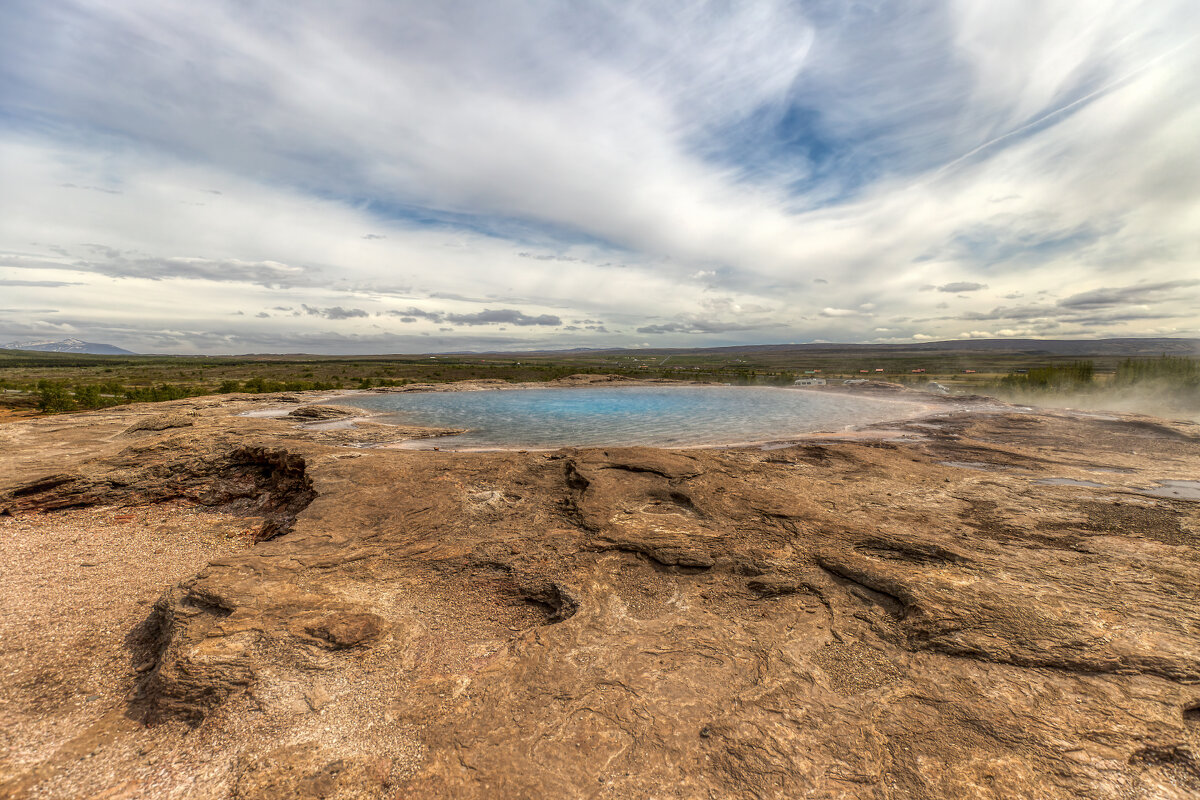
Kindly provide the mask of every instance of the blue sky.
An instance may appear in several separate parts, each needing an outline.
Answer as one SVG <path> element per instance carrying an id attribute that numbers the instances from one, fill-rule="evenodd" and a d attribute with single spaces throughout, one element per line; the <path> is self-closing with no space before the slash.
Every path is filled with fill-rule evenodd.
<path id="1" fill-rule="evenodd" d="M 0 342 L 76 337 L 145 352 L 387 352 L 601 346 L 683 346 L 806 341 L 912 341 L 974 337 L 1199 336 L 1200 332 L 1200 81 L 1200 20 L 1192 2 L 1061 1 L 751 2 L 225 2 L 8 0 L 0 15 Z"/>

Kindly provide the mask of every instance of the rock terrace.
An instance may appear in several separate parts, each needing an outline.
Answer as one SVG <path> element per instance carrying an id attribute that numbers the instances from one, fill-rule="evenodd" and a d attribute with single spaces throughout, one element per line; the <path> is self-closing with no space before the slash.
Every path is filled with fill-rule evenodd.
<path id="1" fill-rule="evenodd" d="M 1190 798 L 1200 795 L 1200 502 L 1141 491 L 1200 476 L 1200 426 L 1147 419 L 946 405 L 944 413 L 859 437 L 819 437 L 772 449 L 682 450 L 619 448 L 531 453 L 457 453 L 346 446 L 394 442 L 427 432 L 361 422 L 329 430 L 308 423 L 341 417 L 312 396 L 288 418 L 238 415 L 281 399 L 230 396 L 39 419 L 0 425 L 0 525 L 6 563 L 24 570 L 22 588 L 3 589 L 0 797 L 795 798 Z M 54 641 L 54 614 L 83 629 L 73 649 Z"/>

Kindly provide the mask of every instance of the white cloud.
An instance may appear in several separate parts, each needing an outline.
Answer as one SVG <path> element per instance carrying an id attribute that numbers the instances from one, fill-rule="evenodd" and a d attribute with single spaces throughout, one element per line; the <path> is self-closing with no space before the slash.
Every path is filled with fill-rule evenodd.
<path id="1" fill-rule="evenodd" d="M 1200 128 L 1200 63 L 1187 2 L 1056 4 L 1023 0 L 797 7 L 783 2 L 574 5 L 569 11 L 539 3 L 291 3 L 257 16 L 231 1 L 133 0 L 116 4 L 78 1 L 51 5 L 16 1 L 0 12 L 0 111 L 0 278 L 10 308 L 55 309 L 81 330 L 110 330 L 133 350 L 147 330 L 222 331 L 204 347 L 276 340 L 376 347 L 379 335 L 438 335 L 437 341 L 481 342 L 500 331 L 476 324 L 445 333 L 432 318 L 404 324 L 386 313 L 416 306 L 465 318 L 501 308 L 530 319 L 603 318 L 607 331 L 514 324 L 512 346 L 630 344 L 640 328 L 654 332 L 653 344 L 869 338 L 878 333 L 872 315 L 919 318 L 923 337 L 953 338 L 973 319 L 997 319 L 998 335 L 1127 335 L 1200 329 L 1196 291 L 1184 285 L 1152 295 L 1153 310 L 1139 309 L 1130 287 L 1176 282 L 1200 260 L 1200 164 L 1194 157 L 1194 131 Z M 1117 297 L 1102 313 L 1078 314 L 1079 304 L 1048 307 L 1038 322 L 996 314 L 1005 298 L 1049 290 L 1066 297 Z M 57 323 L 31 311 L 0 317 L 0 333 L 14 339 Z M 365 316 L 254 316 L 261 308 L 361 309 Z M 250 311 L 230 328 L 230 310 Z"/>

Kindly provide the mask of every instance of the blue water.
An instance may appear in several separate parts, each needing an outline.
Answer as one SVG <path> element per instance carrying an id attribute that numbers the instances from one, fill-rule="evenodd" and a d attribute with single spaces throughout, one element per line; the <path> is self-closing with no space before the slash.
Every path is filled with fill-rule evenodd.
<path id="1" fill-rule="evenodd" d="M 913 417 L 926 409 L 917 403 L 784 388 L 744 387 L 650 387 L 640 386 L 355 395 L 340 402 L 368 410 L 390 412 L 381 420 L 402 424 L 470 429 L 466 434 L 424 441 L 426 445 L 447 448 L 553 448 L 565 446 L 604 446 L 638 444 L 662 446 L 692 446 L 770 441 L 815 431 L 832 432 L 859 425 Z"/>

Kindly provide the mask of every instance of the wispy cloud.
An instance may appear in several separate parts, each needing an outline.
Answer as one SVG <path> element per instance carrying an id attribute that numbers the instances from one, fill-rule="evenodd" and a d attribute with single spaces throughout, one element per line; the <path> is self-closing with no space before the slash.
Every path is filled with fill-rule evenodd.
<path id="1" fill-rule="evenodd" d="M 384 1 L 268 4 L 254 14 L 236 0 L 14 1 L 0 6 L 0 281 L 13 309 L 55 306 L 99 330 L 135 314 L 169 329 L 223 331 L 211 347 L 265 346 L 268 330 L 293 351 L 331 327 L 368 348 L 400 329 L 416 344 L 489 334 L 525 347 L 533 334 L 562 346 L 779 340 L 938 337 L 1039 327 L 1049 335 L 1127 335 L 1200 329 L 1193 287 L 1179 282 L 1200 260 L 1200 163 L 1194 158 L 1200 55 L 1190 2 L 1055 4 L 1035 0 L 842 3 L 618 2 L 582 4 Z M 300 310 L 240 318 L 227 330 L 230 311 L 279 306 Z M 0 320 L 14 332 L 41 324 L 30 311 Z"/>
<path id="2" fill-rule="evenodd" d="M 699 315 L 685 315 L 674 321 L 637 327 L 636 334 L 664 334 L 668 333 L 694 335 L 726 334 L 747 331 L 757 331 L 777 327 L 777 323 L 761 319 L 757 321 L 749 320 L 744 322 L 725 320 L 715 317 L 707 317 Z"/>
<path id="3" fill-rule="evenodd" d="M 976 283 L 972 282 L 953 282 L 936 287 L 941 292 L 955 293 L 974 292 L 988 288 L 987 284 Z"/>
<path id="4" fill-rule="evenodd" d="M 1102 288 L 1076 294 L 1058 301 L 1058 305 L 1065 308 L 1080 309 L 1095 309 L 1136 304 L 1158 302 L 1173 295 L 1179 296 L 1180 291 L 1200 286 L 1200 280 L 1193 279 L 1139 284 L 1116 288 Z M 1194 296 L 1195 292 L 1186 292 L 1186 296 Z"/>
<path id="5" fill-rule="evenodd" d="M 82 285 L 80 282 L 45 280 L 0 279 L 0 286 L 21 287 L 37 287 L 44 288 Z"/>

